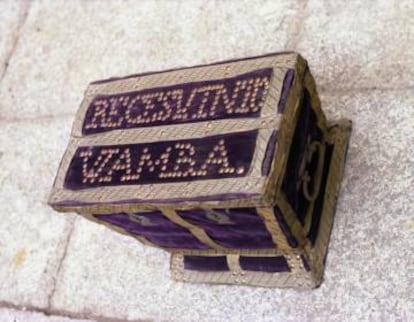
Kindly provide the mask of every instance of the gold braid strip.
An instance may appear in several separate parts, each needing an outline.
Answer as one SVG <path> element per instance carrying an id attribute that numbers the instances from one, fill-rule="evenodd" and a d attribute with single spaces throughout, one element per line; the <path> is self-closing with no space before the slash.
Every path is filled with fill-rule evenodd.
<path id="1" fill-rule="evenodd" d="M 289 246 L 287 239 L 285 235 L 281 229 L 279 224 L 277 221 L 272 208 L 256 208 L 258 215 L 262 218 L 267 229 L 271 235 L 273 241 L 278 249 L 282 252 L 287 252 L 291 251 L 291 246 Z"/>
<path id="2" fill-rule="evenodd" d="M 168 219 L 176 224 L 189 230 L 198 240 L 214 249 L 219 250 L 226 250 L 226 248 L 220 245 L 211 239 L 204 230 L 199 227 L 188 222 L 182 218 L 177 214 L 175 210 L 168 208 L 160 208 L 160 210 Z"/>

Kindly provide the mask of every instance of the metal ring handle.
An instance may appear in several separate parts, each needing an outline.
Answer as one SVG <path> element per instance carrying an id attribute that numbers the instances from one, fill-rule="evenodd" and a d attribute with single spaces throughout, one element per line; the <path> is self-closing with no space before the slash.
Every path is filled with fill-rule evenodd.
<path id="1" fill-rule="evenodd" d="M 317 168 L 316 172 L 314 176 L 314 184 L 310 194 L 309 187 L 309 183 L 311 182 L 311 178 L 308 171 L 305 172 L 302 178 L 303 184 L 303 192 L 306 199 L 312 202 L 316 200 L 319 194 L 321 185 L 324 165 L 325 155 L 325 143 L 317 141 L 313 141 L 308 147 L 307 162 L 311 162 L 314 154 L 317 150 L 318 156 L 318 161 Z"/>

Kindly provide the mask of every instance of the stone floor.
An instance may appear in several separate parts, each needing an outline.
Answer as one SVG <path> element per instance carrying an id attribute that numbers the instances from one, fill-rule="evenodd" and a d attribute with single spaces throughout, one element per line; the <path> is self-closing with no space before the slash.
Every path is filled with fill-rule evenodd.
<path id="1" fill-rule="evenodd" d="M 82 321 L 77 319 L 106 321 L 414 321 L 414 2 L 410 0 L 354 1 L 303 0 L 253 1 L 24 1 L 2 0 L 0 4 L 0 202 L 0 321 Z M 58 214 L 47 207 L 46 201 L 58 164 L 66 145 L 73 117 L 88 81 L 106 77 L 201 63 L 288 49 L 300 51 L 308 60 L 319 87 L 324 108 L 330 118 L 348 117 L 354 121 L 354 129 L 328 257 L 324 283 L 317 290 L 305 291 L 220 286 L 190 285 L 171 282 L 168 266 L 169 255 L 162 251 L 141 246 L 133 240 L 70 214 Z"/>

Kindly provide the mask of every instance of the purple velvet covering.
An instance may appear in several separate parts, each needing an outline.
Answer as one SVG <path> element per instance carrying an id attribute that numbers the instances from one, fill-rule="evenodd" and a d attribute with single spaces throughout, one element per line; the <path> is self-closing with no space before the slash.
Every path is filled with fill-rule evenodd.
<path id="1" fill-rule="evenodd" d="M 286 172 L 282 186 L 282 188 L 290 204 L 296 213 L 300 221 L 303 223 L 304 219 L 309 203 L 303 195 L 302 189 L 297 190 L 296 184 L 299 179 L 299 169 L 306 147 L 308 135 L 312 141 L 316 140 L 318 141 L 322 139 L 322 132 L 316 125 L 316 116 L 311 107 L 310 102 L 310 96 L 306 88 L 303 93 L 301 109 L 290 150 Z M 316 162 L 314 162 L 309 165 L 308 169 L 312 174 L 316 169 Z"/>
<path id="2" fill-rule="evenodd" d="M 258 215 L 255 208 L 237 208 L 233 209 L 216 209 L 210 210 L 198 209 L 176 212 L 185 220 L 204 229 L 207 234 L 216 242 L 225 247 L 243 249 L 253 249 L 274 248 L 275 246 L 270 235 L 265 226 L 262 220 Z"/>
<path id="3" fill-rule="evenodd" d="M 282 231 L 286 237 L 288 242 L 291 247 L 296 247 L 298 246 L 298 242 L 297 241 L 293 235 L 281 212 L 280 208 L 276 206 L 275 208 L 274 206 L 274 212 L 276 219 L 278 222 Z"/>
<path id="4" fill-rule="evenodd" d="M 314 210 L 312 216 L 312 221 L 310 229 L 308 233 L 308 237 L 310 241 L 314 244 L 316 240 L 318 235 L 321 216 L 323 210 L 323 206 L 328 175 L 329 173 L 329 168 L 332 156 L 333 149 L 333 145 L 326 145 L 325 159 L 323 176 L 322 178 L 320 190 L 318 197 L 315 202 Z"/>
<path id="5" fill-rule="evenodd" d="M 262 257 L 240 256 L 239 261 L 240 266 L 243 270 L 250 271 L 256 271 L 273 273 L 276 272 L 289 272 L 290 270 L 289 266 L 284 256 L 268 257 Z M 194 256 L 186 255 L 184 258 L 184 268 L 188 270 L 205 271 L 228 271 L 229 269 L 226 258 L 225 256 Z"/>
<path id="6" fill-rule="evenodd" d="M 239 261 L 240 267 L 244 270 L 251 271 L 274 272 L 289 272 L 290 270 L 289 266 L 284 256 L 270 257 L 260 257 L 240 256 Z"/>
<path id="7" fill-rule="evenodd" d="M 265 155 L 262 163 L 262 167 L 261 171 L 263 176 L 267 176 L 269 174 L 271 167 L 275 150 L 276 148 L 277 134 L 277 130 L 273 131 L 267 145 Z"/>
<path id="8" fill-rule="evenodd" d="M 176 182 L 245 176 L 252 162 L 258 130 L 189 140 L 104 146 L 86 146 L 78 148 L 70 164 L 65 178 L 64 187 L 73 190 L 85 189 L 93 187 Z M 258 117 L 267 93 L 266 81 L 272 77 L 273 69 L 267 68 L 229 78 L 147 89 L 135 92 L 96 96 L 86 111 L 82 134 L 89 135 L 120 129 L 125 130 L 133 128 L 186 123 L 231 118 Z M 213 209 L 217 216 L 214 220 L 207 211 L 201 209 L 176 212 L 185 220 L 203 228 L 214 241 L 226 247 L 244 249 L 262 249 L 275 247 L 271 237 L 255 208 Z M 108 215 L 94 214 L 96 218 L 123 228 L 130 233 L 142 236 L 161 247 L 174 248 L 205 249 L 209 248 L 193 236 L 188 230 L 173 223 L 159 211 L 133 214 L 147 219 L 133 221 L 127 213 L 121 213 Z M 289 271 L 288 265 L 284 257 L 240 257 L 241 268 L 248 270 L 273 272 Z M 208 270 L 229 270 L 224 257 L 185 256 L 185 269 Z M 223 167 L 219 164 L 205 163 L 209 156 L 219 144 L 223 139 L 226 153 L 222 161 L 227 157 L 229 166 L 235 171 L 219 172 Z M 269 175 L 277 141 L 277 131 L 274 130 L 268 143 L 262 165 L 262 175 Z M 279 113 L 284 112 L 288 95 L 295 77 L 295 70 L 289 69 L 285 75 L 281 96 L 276 108 Z M 276 206 L 275 215 L 291 247 L 297 247 L 297 242 Z M 309 99 L 305 94 L 303 112 L 300 121 L 300 132 L 311 127 Z M 300 203 L 288 184 L 297 182 L 290 177 L 284 177 L 289 182 L 286 187 L 289 201 Z M 214 196 L 214 200 L 221 200 L 250 197 L 250 195 L 230 195 Z M 258 80 L 257 93 L 249 97 L 248 86 Z M 195 170 L 195 175 L 180 176 L 176 173 L 189 171 L 192 166 Z M 234 107 L 242 105 L 243 99 L 247 99 L 247 107 L 238 110 Z M 229 110 L 229 103 L 225 101 L 225 94 L 234 104 L 233 110 Z M 170 148 L 169 156 L 164 166 L 162 155 L 166 152 Z M 302 142 L 299 141 L 297 149 L 302 152 Z M 186 162 L 177 162 L 181 158 L 188 158 Z M 244 89 L 239 85 L 247 80 Z M 184 197 L 175 201 L 190 200 Z M 202 197 L 191 200 L 208 200 Z M 64 201 L 69 205 L 75 205 L 70 201 Z M 139 200 L 130 200 L 125 202 L 139 202 Z M 296 159 L 292 162 L 296 169 Z M 193 147 L 194 153 L 188 154 Z M 143 156 L 149 154 L 149 159 Z"/>
<path id="9" fill-rule="evenodd" d="M 83 135 L 100 133 L 113 130 L 186 123 L 230 118 L 251 117 L 259 117 L 267 92 L 273 70 L 269 68 L 257 70 L 234 77 L 200 82 L 186 83 L 165 87 L 158 87 L 132 92 L 107 95 L 97 95 L 87 109 L 82 130 Z"/>
<path id="10" fill-rule="evenodd" d="M 107 222 L 124 229 L 130 233 L 144 237 L 155 244 L 162 247 L 173 248 L 204 249 L 208 249 L 209 247 L 198 240 L 186 229 L 172 222 L 161 213 L 157 211 L 152 212 L 138 213 L 129 216 L 125 213 L 109 214 L 94 214 L 94 217 L 105 222 Z"/>
<path id="11" fill-rule="evenodd" d="M 293 81 L 295 77 L 295 72 L 293 69 L 289 69 L 286 74 L 284 78 L 283 86 L 280 98 L 278 105 L 278 113 L 283 113 L 286 107 L 286 104 L 289 92 L 293 84 Z"/>
<path id="12" fill-rule="evenodd" d="M 184 258 L 184 267 L 186 270 L 207 271 L 228 271 L 229 269 L 226 258 L 225 256 L 197 256 L 185 255 Z"/>
<path id="13" fill-rule="evenodd" d="M 203 138 L 138 144 L 80 147 L 76 151 L 67 172 L 64 184 L 65 188 L 76 190 L 95 187 L 170 182 L 177 182 L 245 176 L 250 166 L 254 152 L 258 130 L 234 133 Z M 213 159 L 219 160 L 216 163 Z"/>
<path id="14" fill-rule="evenodd" d="M 311 107 L 310 102 L 310 94 L 304 89 L 303 96 L 302 110 L 299 117 L 289 155 L 287 171 L 282 186 L 282 188 L 285 193 L 290 204 L 294 210 L 299 220 L 303 223 L 309 204 L 308 200 L 304 197 L 302 189 L 296 190 L 296 182 L 300 179 L 298 178 L 300 164 L 305 150 L 307 137 L 310 136 L 311 140 L 321 141 L 322 137 L 322 133 L 316 124 L 316 116 Z M 333 147 L 332 145 L 326 145 L 324 169 L 319 195 L 315 202 L 310 229 L 307 236 L 314 245 L 318 234 L 320 219 L 323 208 L 323 202 L 326 184 Z M 312 177 L 316 170 L 317 166 L 317 158 L 315 157 L 308 165 L 307 169 Z"/>

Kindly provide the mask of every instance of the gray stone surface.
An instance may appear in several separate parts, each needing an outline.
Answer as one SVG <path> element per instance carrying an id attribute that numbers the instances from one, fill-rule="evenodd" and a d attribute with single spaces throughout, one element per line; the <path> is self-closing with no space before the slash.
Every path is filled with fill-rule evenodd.
<path id="1" fill-rule="evenodd" d="M 288 30 L 298 7 L 292 1 L 279 1 L 276 7 L 272 1 L 248 2 L 194 1 L 189 2 L 173 1 L 112 1 L 100 2 L 51 0 L 33 3 L 14 54 L 10 62 L 9 70 L 0 89 L 0 110 L 4 118 L 27 117 L 63 114 L 73 115 L 81 100 L 83 92 L 90 81 L 114 76 L 200 63 L 273 51 L 283 50 L 288 40 Z"/>
<path id="2" fill-rule="evenodd" d="M 414 321 L 414 255 L 414 205 L 414 92 L 413 88 L 414 4 L 408 0 L 354 1 L 350 2 L 314 0 L 304 1 L 117 1 L 8 1 L 0 1 L 0 75 L 7 60 L 9 65 L 0 83 L 0 239 L 0 305 L 23 307 L 58 314 L 103 320 L 218 321 Z M 143 246 L 131 238 L 117 234 L 104 227 L 70 215 L 59 214 L 46 207 L 46 200 L 60 159 L 67 143 L 71 124 L 87 83 L 95 79 L 207 62 L 286 49 L 297 49 L 307 58 L 321 90 L 323 106 L 330 119 L 348 116 L 355 122 L 343 186 L 338 206 L 324 282 L 320 288 L 312 291 L 283 290 L 242 287 L 181 284 L 171 281 L 168 265 L 169 255 L 164 251 Z M 0 308 L 0 321 L 67 321 L 64 317 Z M 376 86 L 395 90 L 374 90 Z"/>
<path id="3" fill-rule="evenodd" d="M 55 294 L 52 300 L 52 309 L 57 311 L 80 312 L 86 317 L 90 314 L 122 319 L 132 318 L 137 319 L 154 319 L 167 318 L 172 311 L 180 312 L 184 308 L 174 307 L 166 302 L 168 296 L 175 295 L 181 297 L 180 286 L 175 290 L 179 293 L 174 294 L 174 284 L 169 278 L 168 266 L 169 262 L 169 255 L 164 251 L 143 246 L 134 239 L 113 232 L 105 227 L 80 218 L 76 223 L 67 252 L 60 278 L 57 283 Z"/>
<path id="4" fill-rule="evenodd" d="M 0 235 L 0 302 L 45 308 L 49 305 L 49 297 L 54 287 L 54 279 L 62 257 L 71 224 L 72 214 L 66 217 L 51 210 L 45 203 L 61 156 L 68 138 L 71 120 L 66 119 L 58 120 L 38 120 L 34 122 L 0 123 L 0 202 L 1 206 Z"/>
<path id="5" fill-rule="evenodd" d="M 19 35 L 19 28 L 24 18 L 28 5 L 27 1 L 20 0 L 18 1 L 8 0 L 0 1 L 0 10 L 1 14 L 0 25 L 0 80 L 3 75 L 9 58 L 12 54 L 13 49 L 17 39 Z"/>
<path id="6" fill-rule="evenodd" d="M 414 2 L 410 0 L 396 1 L 385 0 L 375 1 L 344 1 L 336 0 L 332 1 L 308 0 L 302 27 L 299 37 L 300 41 L 296 49 L 305 55 L 309 61 L 318 83 L 328 89 L 340 88 L 381 87 L 393 88 L 410 86 L 414 85 L 414 57 L 413 53 L 414 33 Z"/>
<path id="7" fill-rule="evenodd" d="M 326 94 L 321 97 L 329 118 L 349 117 L 354 121 L 354 130 L 349 151 L 345 177 L 337 211 L 324 282 L 320 288 L 310 291 L 281 290 L 226 286 L 191 285 L 172 282 L 169 275 L 167 254 L 162 251 L 141 246 L 131 238 L 118 235 L 99 225 L 82 220 L 77 221 L 52 304 L 53 309 L 67 309 L 76 312 L 100 312 L 108 317 L 165 319 L 175 321 L 192 321 L 199 320 L 222 321 L 408 321 L 414 320 L 413 273 L 412 247 L 414 242 L 413 203 L 414 193 L 411 188 L 414 184 L 413 172 L 414 154 L 413 141 L 414 91 L 362 91 L 345 94 Z"/>
<path id="8" fill-rule="evenodd" d="M 94 322 L 90 320 L 86 320 L 72 319 L 67 317 L 46 315 L 42 313 L 38 313 L 36 312 L 2 308 L 0 311 L 0 322 L 59 322 Z"/>

